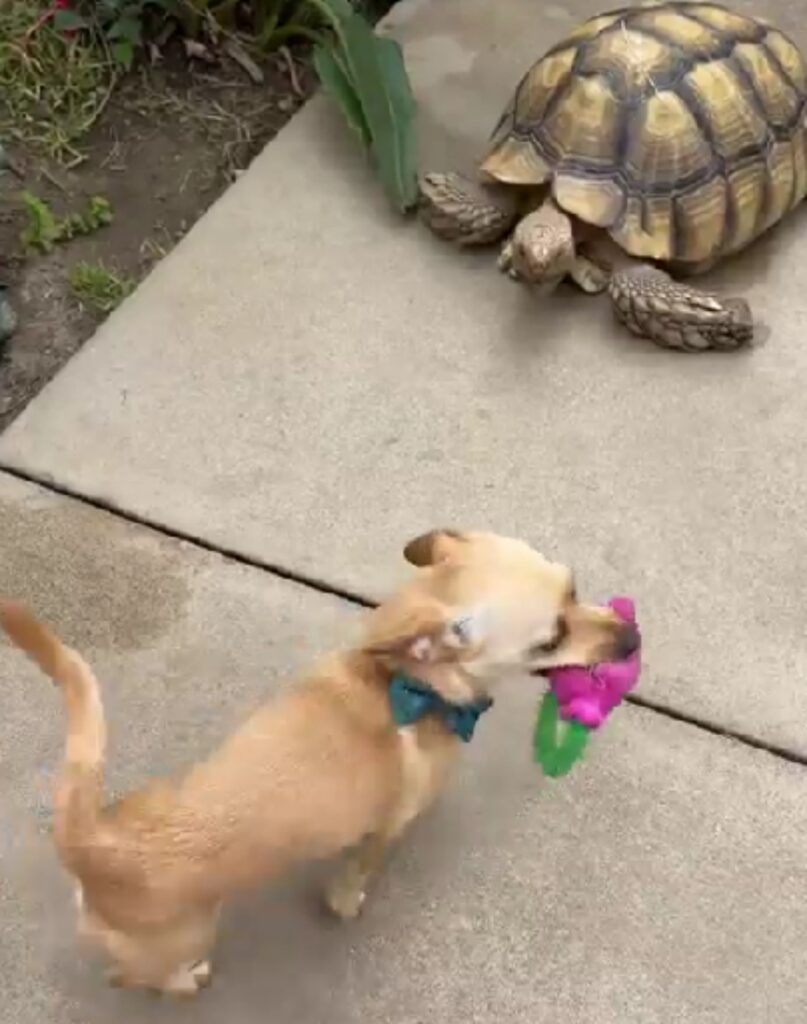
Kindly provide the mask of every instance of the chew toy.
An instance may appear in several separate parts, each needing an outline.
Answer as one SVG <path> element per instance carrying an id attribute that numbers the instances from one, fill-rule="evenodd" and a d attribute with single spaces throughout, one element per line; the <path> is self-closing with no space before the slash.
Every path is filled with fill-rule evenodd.
<path id="1" fill-rule="evenodd" d="M 640 653 L 639 649 L 622 661 L 601 663 L 589 668 L 578 666 L 562 667 L 549 671 L 549 689 L 540 703 L 533 739 L 534 759 L 549 777 L 558 777 L 566 774 L 585 751 L 591 731 L 600 728 L 609 714 L 638 682 L 640 671 Z M 626 597 L 614 597 L 607 603 L 623 621 L 635 623 L 634 601 Z"/>

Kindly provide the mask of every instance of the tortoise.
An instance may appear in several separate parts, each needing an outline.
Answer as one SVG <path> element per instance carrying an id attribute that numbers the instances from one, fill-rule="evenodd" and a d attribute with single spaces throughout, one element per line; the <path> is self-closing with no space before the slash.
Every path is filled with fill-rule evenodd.
<path id="1" fill-rule="evenodd" d="M 567 276 L 587 293 L 608 291 L 617 318 L 634 333 L 678 350 L 735 349 L 754 340 L 752 310 L 743 298 L 720 298 L 674 279 L 704 272 L 723 257 L 743 249 L 795 207 L 807 193 L 807 65 L 795 44 L 777 28 L 714 3 L 661 2 L 639 7 L 625 7 L 588 19 L 542 56 L 523 76 L 493 132 L 476 181 L 455 173 L 427 173 L 420 178 L 420 215 L 437 235 L 468 247 L 504 240 L 498 266 L 515 278 L 550 289 Z"/>

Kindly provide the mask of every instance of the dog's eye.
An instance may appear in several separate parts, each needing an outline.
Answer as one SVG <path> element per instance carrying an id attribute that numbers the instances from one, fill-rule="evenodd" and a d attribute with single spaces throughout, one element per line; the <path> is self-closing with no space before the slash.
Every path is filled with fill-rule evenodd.
<path id="1" fill-rule="evenodd" d="M 530 656 L 537 657 L 543 654 L 550 654 L 557 650 L 560 645 L 561 641 L 560 637 L 556 637 L 547 642 L 533 645 L 529 650 Z"/>
<path id="2" fill-rule="evenodd" d="M 566 638 L 568 634 L 568 626 L 564 618 L 560 618 L 557 624 L 556 631 L 553 637 L 546 641 L 532 646 L 529 652 L 531 656 L 536 657 L 553 653 L 559 648 Z"/>

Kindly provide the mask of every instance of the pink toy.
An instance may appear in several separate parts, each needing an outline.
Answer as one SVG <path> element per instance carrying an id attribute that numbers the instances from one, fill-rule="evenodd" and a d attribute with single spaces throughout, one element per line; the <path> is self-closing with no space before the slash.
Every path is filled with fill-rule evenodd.
<path id="1" fill-rule="evenodd" d="M 564 667 L 553 670 L 549 675 L 551 688 L 557 698 L 561 719 L 575 720 L 591 729 L 596 729 L 601 726 L 610 712 L 637 683 L 640 671 L 640 658 L 638 650 L 623 661 L 602 663 L 592 668 L 574 667 Z M 635 623 L 635 611 L 633 601 L 626 597 L 614 597 L 607 603 L 624 621 Z"/>
<path id="2" fill-rule="evenodd" d="M 549 776 L 564 775 L 584 752 L 590 730 L 599 729 L 613 709 L 636 684 L 640 673 L 640 654 L 638 649 L 623 661 L 601 663 L 591 668 L 573 666 L 554 669 L 549 673 L 550 689 L 542 701 L 534 735 L 534 756 Z M 624 621 L 636 624 L 634 602 L 626 597 L 614 597 L 607 603 Z M 558 718 L 569 724 L 563 740 L 558 740 Z"/>

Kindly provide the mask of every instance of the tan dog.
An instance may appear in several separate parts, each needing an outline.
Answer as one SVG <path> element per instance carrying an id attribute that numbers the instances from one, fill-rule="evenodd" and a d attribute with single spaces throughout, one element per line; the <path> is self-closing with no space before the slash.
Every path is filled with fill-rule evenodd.
<path id="1" fill-rule="evenodd" d="M 100 943 L 116 964 L 117 983 L 191 995 L 210 978 L 209 960 L 222 900 L 304 861 L 347 852 L 325 896 L 330 909 L 345 919 L 357 915 L 387 847 L 435 799 L 459 744 L 442 716 L 433 713 L 399 729 L 391 716 L 389 688 L 392 672 L 405 673 L 456 706 L 474 702 L 505 672 L 538 672 L 562 663 L 590 664 L 627 655 L 637 646 L 637 634 L 607 610 L 578 604 L 569 570 L 545 560 L 525 543 L 491 534 L 435 532 L 409 543 L 404 556 L 420 569 L 413 581 L 370 615 L 362 644 L 326 659 L 290 694 L 261 708 L 211 757 L 176 782 L 154 782 L 102 809 L 102 776 L 106 728 L 97 683 L 88 665 L 17 604 L 0 602 L 0 621 L 11 639 L 62 687 L 67 717 L 66 753 L 55 792 L 55 838 L 62 862 L 79 882 L 80 931 Z"/>

